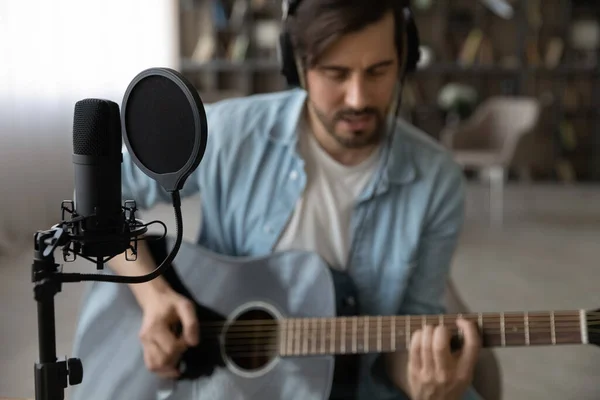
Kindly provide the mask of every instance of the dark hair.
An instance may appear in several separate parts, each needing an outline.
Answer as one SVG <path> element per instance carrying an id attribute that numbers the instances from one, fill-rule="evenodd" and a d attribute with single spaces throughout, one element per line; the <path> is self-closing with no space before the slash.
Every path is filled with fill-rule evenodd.
<path id="1" fill-rule="evenodd" d="M 344 35 L 358 31 L 382 19 L 387 12 L 393 11 L 395 16 L 396 32 L 404 29 L 403 8 L 407 6 L 408 0 L 302 0 L 293 14 L 288 17 L 285 28 L 289 34 L 291 42 L 304 67 L 312 67 L 317 63 L 320 56 L 330 45 Z M 395 36 L 396 46 L 400 54 L 401 44 L 399 38 Z"/>

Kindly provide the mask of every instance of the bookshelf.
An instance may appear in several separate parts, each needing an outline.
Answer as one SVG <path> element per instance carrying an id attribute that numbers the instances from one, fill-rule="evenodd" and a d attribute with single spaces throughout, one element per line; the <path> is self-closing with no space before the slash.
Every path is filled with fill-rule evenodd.
<path id="1" fill-rule="evenodd" d="M 274 0 L 182 0 L 180 8 L 180 51 L 181 57 L 180 70 L 196 86 L 206 102 L 228 97 L 275 91 L 285 89 L 285 80 L 280 76 L 276 50 L 281 16 L 280 3 Z"/>
<path id="2" fill-rule="evenodd" d="M 493 95 L 524 95 L 538 97 L 544 105 L 533 149 L 542 153 L 548 161 L 534 175 L 534 179 L 553 180 L 600 181 L 600 62 L 594 40 L 580 40 L 594 37 L 600 14 L 600 2 L 579 0 L 508 0 L 514 11 L 510 19 L 501 18 L 480 0 L 411 0 L 419 30 L 422 46 L 426 46 L 430 62 L 423 66 L 408 80 L 403 103 L 402 115 L 436 139 L 446 123 L 446 114 L 437 101 L 441 89 L 448 83 L 466 84 L 477 92 L 478 103 Z M 224 98 L 285 89 L 285 83 L 279 72 L 276 49 L 280 18 L 280 0 L 180 0 L 180 69 L 198 89 L 205 103 Z"/>

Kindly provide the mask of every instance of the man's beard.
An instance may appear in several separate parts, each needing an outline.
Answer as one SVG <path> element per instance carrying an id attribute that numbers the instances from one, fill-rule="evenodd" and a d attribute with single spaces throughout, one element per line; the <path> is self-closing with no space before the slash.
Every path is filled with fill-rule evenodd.
<path id="1" fill-rule="evenodd" d="M 384 117 L 374 108 L 368 107 L 360 110 L 348 109 L 344 109 L 339 111 L 331 118 L 321 111 L 313 104 L 312 107 L 316 115 L 323 125 L 328 134 L 342 146 L 346 148 L 357 149 L 372 146 L 378 144 L 384 136 Z M 336 130 L 336 124 L 345 119 L 351 117 L 365 117 L 372 116 L 375 120 L 375 126 L 371 131 L 361 130 L 349 131 L 344 135 L 339 134 Z"/>

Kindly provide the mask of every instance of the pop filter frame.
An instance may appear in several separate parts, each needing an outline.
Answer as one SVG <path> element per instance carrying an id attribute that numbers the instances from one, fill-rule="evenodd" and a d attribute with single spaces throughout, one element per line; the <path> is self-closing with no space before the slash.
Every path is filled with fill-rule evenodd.
<path id="1" fill-rule="evenodd" d="M 129 85 L 124 95 L 121 110 L 121 119 L 123 140 L 135 164 L 147 175 L 156 181 L 169 192 L 177 191 L 182 189 L 185 181 L 198 166 L 205 152 L 208 134 L 207 120 L 204 107 L 197 90 L 182 74 L 175 70 L 164 67 L 148 68 L 136 75 Z M 143 163 L 133 147 L 130 139 L 131 129 L 129 122 L 128 108 L 132 108 L 133 101 L 138 97 L 133 96 L 138 88 L 145 79 L 156 77 L 164 78 L 175 84 L 188 101 L 193 121 L 194 140 L 192 149 L 189 157 L 182 167 L 175 171 L 155 171 Z M 153 90 L 145 94 L 161 96 L 161 90 Z M 160 115 L 145 115 L 149 118 L 160 118 Z M 168 136 L 170 132 L 161 132 L 161 135 Z M 144 132 L 138 132 L 139 137 L 144 137 Z"/>

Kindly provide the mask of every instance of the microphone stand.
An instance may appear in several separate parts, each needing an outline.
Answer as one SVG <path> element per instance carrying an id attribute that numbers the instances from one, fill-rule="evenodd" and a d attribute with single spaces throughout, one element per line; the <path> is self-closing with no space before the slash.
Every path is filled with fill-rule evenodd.
<path id="1" fill-rule="evenodd" d="M 99 257 L 95 260 L 78 252 L 87 240 L 75 234 L 77 223 L 87 219 L 74 212 L 73 201 L 63 201 L 62 208 L 62 221 L 48 230 L 36 232 L 34 236 L 34 255 L 31 278 L 34 285 L 34 297 L 37 303 L 39 362 L 35 363 L 34 373 L 35 381 L 35 400 L 64 400 L 64 391 L 69 385 L 73 386 L 81 383 L 83 379 L 83 368 L 81 360 L 77 358 L 69 358 L 58 360 L 56 354 L 56 338 L 54 296 L 62 290 L 62 283 L 99 280 L 94 275 L 70 274 L 63 274 L 61 265 L 55 262 L 54 252 L 58 247 L 62 248 L 64 262 L 74 261 L 77 255 L 96 263 L 97 269 L 102 269 L 104 264 L 107 260 L 103 257 Z M 136 209 L 135 201 L 127 200 L 124 207 L 125 221 L 129 228 L 127 238 L 135 243 L 132 249 L 135 257 L 137 250 L 137 237 L 147 231 L 147 225 L 136 225 L 135 213 Z M 67 213 L 72 215 L 71 221 L 64 218 Z M 118 234 L 113 240 L 123 239 Z M 73 259 L 68 259 L 69 252 L 73 255 Z"/>
<path id="2" fill-rule="evenodd" d="M 152 272 L 143 276 L 129 277 L 91 274 L 63 273 L 61 265 L 55 262 L 54 253 L 58 247 L 62 248 L 64 262 L 74 261 L 78 255 L 96 264 L 98 270 L 103 269 L 104 264 L 116 255 L 124 252 L 128 261 L 136 260 L 137 256 L 137 243 L 140 235 L 146 233 L 149 225 L 157 223 L 164 227 L 164 237 L 167 231 L 166 225 L 159 221 L 144 223 L 135 218 L 136 204 L 135 200 L 127 200 L 123 209 L 124 232 L 95 235 L 86 238 L 77 224 L 90 218 L 79 215 L 74 211 L 74 201 L 64 200 L 62 206 L 62 222 L 45 231 L 37 231 L 34 237 L 34 255 L 31 278 L 34 285 L 34 297 L 37 303 L 39 362 L 34 363 L 35 400 L 64 400 L 64 392 L 67 387 L 80 384 L 83 380 L 83 366 L 80 359 L 74 358 L 57 359 L 54 297 L 62 288 L 62 283 L 69 282 L 94 281 L 112 282 L 125 284 L 146 282 L 161 274 L 170 264 L 175 257 L 181 244 L 183 234 L 182 230 L 181 201 L 179 193 L 176 189 L 172 194 L 177 226 L 177 236 L 175 244 L 167 258 Z M 112 254 L 93 258 L 81 252 L 82 246 L 91 245 L 95 254 Z M 127 249 L 133 250 L 133 258 L 129 258 Z M 65 214 L 72 214 L 70 221 L 65 218 Z M 74 258 L 68 259 L 70 253 Z"/>
<path id="3" fill-rule="evenodd" d="M 61 291 L 62 285 L 61 275 L 62 269 L 60 265 L 55 263 L 54 252 L 58 246 L 65 246 L 68 242 L 68 235 L 63 227 L 59 225 L 47 231 L 38 231 L 34 236 L 34 258 L 32 266 L 32 280 L 34 284 L 34 296 L 37 303 L 39 361 L 35 365 L 35 400 L 64 400 L 64 390 L 69 385 L 76 385 L 82 382 L 83 374 L 83 367 L 80 359 L 70 358 L 58 361 L 56 355 L 56 338 L 54 296 Z"/>

